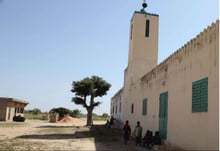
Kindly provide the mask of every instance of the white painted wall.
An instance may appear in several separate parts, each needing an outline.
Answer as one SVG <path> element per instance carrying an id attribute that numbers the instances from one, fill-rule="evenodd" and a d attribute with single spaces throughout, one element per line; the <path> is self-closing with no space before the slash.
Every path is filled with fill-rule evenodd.
<path id="1" fill-rule="evenodd" d="M 168 114 L 167 137 L 167 142 L 174 146 L 189 150 L 217 150 L 219 145 L 219 67 L 219 21 L 206 29 L 195 38 L 191 40 L 185 45 L 169 57 L 159 65 L 154 68 L 151 66 L 153 70 L 148 67 L 148 72 L 140 71 L 145 68 L 140 67 L 138 70 L 138 56 L 143 54 L 136 50 L 142 45 L 136 45 L 136 47 L 130 43 L 129 56 L 129 62 L 128 67 L 125 71 L 125 78 L 123 92 L 122 106 L 123 110 L 122 115 L 122 121 L 129 120 L 129 121 L 133 130 L 137 121 L 141 121 L 144 133 L 148 130 L 157 131 L 159 122 L 159 98 L 160 94 L 167 91 L 168 93 Z M 192 82 L 205 78 L 208 77 L 208 112 L 192 113 Z M 148 99 L 147 115 L 143 116 L 142 113 L 142 102 L 144 98 Z M 134 104 L 134 114 L 131 113 L 131 104 Z M 131 76 L 132 77 L 137 80 L 131 82 Z M 135 21 L 141 22 L 141 17 Z M 139 17 L 139 14 L 133 17 L 133 22 L 135 17 Z M 144 50 L 148 53 L 149 48 Z"/>

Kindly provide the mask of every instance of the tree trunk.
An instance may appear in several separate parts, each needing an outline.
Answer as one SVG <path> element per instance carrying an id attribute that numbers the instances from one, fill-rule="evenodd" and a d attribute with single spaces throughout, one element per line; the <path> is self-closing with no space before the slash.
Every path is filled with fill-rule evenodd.
<path id="1" fill-rule="evenodd" d="M 87 124 L 85 125 L 89 126 L 93 125 L 92 114 L 93 109 L 91 108 L 87 108 Z"/>

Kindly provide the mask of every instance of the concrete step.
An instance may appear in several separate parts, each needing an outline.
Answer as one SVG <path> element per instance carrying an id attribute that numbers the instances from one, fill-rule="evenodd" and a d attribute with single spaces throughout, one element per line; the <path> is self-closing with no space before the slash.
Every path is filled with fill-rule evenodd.
<path id="1" fill-rule="evenodd" d="M 175 147 L 169 144 L 165 144 L 161 145 L 154 145 L 152 148 L 153 151 L 184 151 L 182 149 Z"/>

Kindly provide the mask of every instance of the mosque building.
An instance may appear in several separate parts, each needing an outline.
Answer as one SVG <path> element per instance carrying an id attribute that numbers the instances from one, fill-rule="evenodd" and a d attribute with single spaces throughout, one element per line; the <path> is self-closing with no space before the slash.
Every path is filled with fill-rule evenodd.
<path id="1" fill-rule="evenodd" d="M 152 14 L 145 11 L 146 4 L 144 1 L 143 8 L 139 11 L 135 11 L 130 22 L 129 50 L 128 65 L 124 72 L 124 82 L 123 86 L 111 99 L 111 115 L 123 122 L 128 120 L 133 130 L 136 125 L 137 121 L 140 121 L 143 131 L 143 135 L 147 130 L 158 131 L 165 143 L 187 150 L 218 150 L 219 144 L 219 22 L 218 20 L 210 26 L 206 28 L 194 38 L 190 40 L 183 46 L 158 65 L 158 39 L 159 17 L 157 14 Z"/>

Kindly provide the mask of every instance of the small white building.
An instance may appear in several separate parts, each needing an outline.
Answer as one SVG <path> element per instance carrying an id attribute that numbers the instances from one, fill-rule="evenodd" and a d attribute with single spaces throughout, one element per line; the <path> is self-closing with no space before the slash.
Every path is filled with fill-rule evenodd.
<path id="1" fill-rule="evenodd" d="M 117 119 L 121 121 L 122 121 L 122 102 L 121 102 L 123 98 L 122 97 L 123 89 L 121 89 L 112 97 L 111 102 L 111 108 L 110 112 L 111 116 L 112 116 Z"/>
<path id="2" fill-rule="evenodd" d="M 218 150 L 219 144 L 219 21 L 217 21 L 203 31 L 196 37 L 192 39 L 161 63 L 157 66 L 158 52 L 158 33 L 159 15 L 147 13 L 143 10 L 134 12 L 131 20 L 130 27 L 129 52 L 128 65 L 124 73 L 124 87 L 114 95 L 111 100 L 111 114 L 116 117 L 120 117 L 124 123 L 128 119 L 133 130 L 138 120 L 140 120 L 144 133 L 148 130 L 154 131 L 159 131 L 160 135 L 165 141 L 173 146 L 188 150 Z M 115 111 L 120 104 L 120 112 Z"/>

